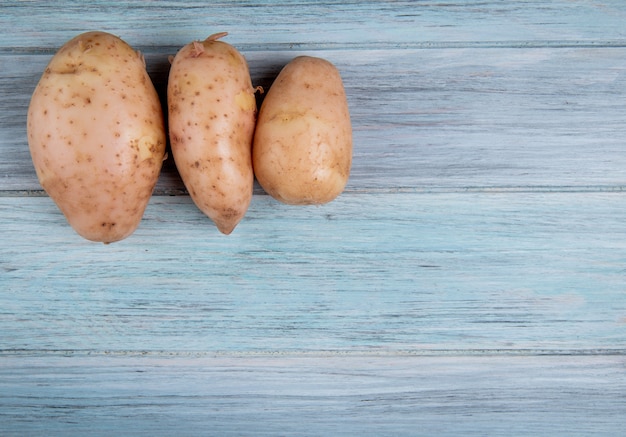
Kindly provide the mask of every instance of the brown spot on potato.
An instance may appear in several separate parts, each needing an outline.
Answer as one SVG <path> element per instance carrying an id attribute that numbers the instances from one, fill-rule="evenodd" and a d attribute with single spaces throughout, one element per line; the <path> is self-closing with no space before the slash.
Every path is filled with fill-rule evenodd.
<path id="1" fill-rule="evenodd" d="M 250 159 L 250 150 L 254 126 L 254 118 L 233 108 L 234 100 L 227 96 L 234 95 L 240 90 L 236 85 L 239 81 L 252 89 L 248 68 L 244 58 L 230 45 L 217 41 L 204 45 L 203 54 L 190 61 L 189 54 L 194 46 L 186 45 L 172 61 L 168 86 L 170 138 L 173 152 L 183 180 L 193 200 L 200 210 L 212 219 L 222 233 L 230 233 L 247 209 L 252 192 L 253 177 Z M 227 224 L 221 215 L 225 207 L 239 211 L 237 216 L 230 217 Z M 178 84 L 184 85 L 184 93 L 178 94 Z M 236 60 L 237 66 L 229 65 L 229 58 Z M 241 168 L 250 171 L 250 177 L 239 177 L 246 174 Z M 187 141 L 178 141 L 182 134 Z M 242 123 L 242 116 L 247 120 Z"/>

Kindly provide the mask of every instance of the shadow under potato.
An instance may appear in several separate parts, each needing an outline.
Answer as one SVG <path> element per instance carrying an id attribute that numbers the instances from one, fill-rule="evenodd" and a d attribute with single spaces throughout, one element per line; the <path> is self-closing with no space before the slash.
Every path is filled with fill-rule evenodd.
<path id="1" fill-rule="evenodd" d="M 298 54 L 287 52 L 277 52 L 275 57 L 268 59 L 267 52 L 242 52 L 248 62 L 253 86 L 263 88 L 264 92 L 255 92 L 257 107 L 259 110 L 267 92 L 282 69 L 293 58 Z M 180 48 L 172 47 L 165 51 L 152 52 L 147 49 L 141 51 L 145 57 L 147 71 L 156 89 L 163 111 L 166 129 L 168 128 L 167 93 L 167 86 L 170 68 L 169 57 L 175 55 Z M 178 172 L 174 161 L 168 135 L 167 142 L 167 157 L 163 164 L 160 176 L 154 191 L 153 195 L 189 195 Z M 254 194 L 264 194 L 263 190 L 255 180 Z"/>

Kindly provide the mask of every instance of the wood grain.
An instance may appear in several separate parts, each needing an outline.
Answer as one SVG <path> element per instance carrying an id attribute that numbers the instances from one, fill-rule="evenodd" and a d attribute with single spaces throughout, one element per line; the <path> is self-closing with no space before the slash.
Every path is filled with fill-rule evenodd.
<path id="1" fill-rule="evenodd" d="M 626 2 L 609 0 L 423 1 L 132 1 L 57 1 L 0 1 L 0 153 L 0 435 L 144 435 L 621 435 L 626 424 L 626 197 Z M 98 29 L 117 34 L 145 54 L 148 70 L 163 100 L 169 69 L 168 56 L 190 41 L 222 30 L 249 61 L 253 83 L 268 88 L 284 64 L 301 53 L 326 58 L 338 66 L 347 90 L 354 132 L 353 170 L 346 192 L 335 201 L 322 207 L 291 207 L 275 202 L 257 186 L 249 212 L 233 234 L 225 238 L 191 203 L 170 157 L 139 228 L 129 239 L 110 245 L 90 243 L 77 236 L 37 182 L 26 142 L 26 113 L 32 91 L 53 52 L 77 33 Z"/>
<path id="2" fill-rule="evenodd" d="M 273 44 L 283 47 L 344 47 L 352 45 L 402 46 L 422 43 L 429 46 L 478 44 L 531 45 L 545 41 L 559 45 L 580 44 L 591 45 L 624 44 L 623 24 L 626 17 L 626 5 L 619 1 L 555 0 L 548 3 L 538 0 L 520 0 L 509 2 L 490 0 L 467 4 L 466 0 L 436 1 L 377 1 L 341 0 L 282 2 L 267 0 L 220 1 L 208 3 L 204 1 L 128 1 L 94 0 L 87 4 L 75 0 L 63 1 L 53 8 L 44 0 L 33 0 L 25 2 L 0 1 L 3 12 L 0 24 L 12 32 L 6 32 L 0 43 L 0 48 L 25 50 L 34 49 L 55 50 L 61 41 L 67 40 L 85 28 L 106 30 L 127 38 L 134 46 L 180 46 L 188 43 L 190 38 L 203 38 L 214 32 L 228 30 L 234 43 L 267 49 Z"/>
<path id="3" fill-rule="evenodd" d="M 312 357 L 271 355 L 197 356 L 96 356 L 3 358 L 0 365 L 0 428 L 4 435 L 108 435 L 120 433 L 136 435 L 252 435 L 265 436 L 287 435 L 306 436 L 337 435 L 392 436 L 437 435 L 454 436 L 563 434 L 574 436 L 616 436 L 626 423 L 624 357 L 570 356 L 544 356 L 540 357 L 446 356 L 424 357 L 352 355 L 338 356 L 330 354 Z"/>
<path id="4" fill-rule="evenodd" d="M 0 304 L 4 310 L 0 331 L 12 333 L 3 340 L 4 350 L 183 350 L 187 351 L 256 350 L 341 350 L 382 348 L 394 350 L 552 349 L 556 350 L 621 349 L 626 345 L 626 295 L 624 291 L 624 261 L 626 257 L 625 198 L 623 193 L 511 193 L 349 194 L 324 207 L 288 207 L 265 196 L 255 195 L 250 210 L 234 234 L 224 238 L 187 197 L 156 197 L 149 206 L 139 230 L 129 239 L 110 245 L 86 242 L 74 233 L 48 198 L 1 198 L 0 204 L 5 212 L 0 233 L 15 236 L 16 243 L 0 248 L 0 269 L 5 279 Z"/>
<path id="5" fill-rule="evenodd" d="M 117 33 L 146 54 L 149 70 L 160 93 L 164 97 L 169 65 L 166 58 L 192 39 L 202 37 L 216 29 L 230 31 L 228 39 L 248 57 L 254 82 L 267 88 L 282 66 L 299 53 L 326 57 L 340 67 L 347 88 L 355 132 L 354 170 L 348 189 L 379 187 L 419 187 L 568 186 L 624 187 L 626 164 L 621 139 L 625 137 L 626 43 L 622 30 L 626 6 L 618 2 L 602 3 L 559 1 L 549 3 L 532 1 L 484 2 L 478 7 L 459 2 L 436 3 L 428 2 L 309 2 L 277 6 L 272 2 L 224 3 L 209 7 L 201 3 L 187 3 L 183 9 L 170 2 L 94 2 L 87 8 L 81 3 L 65 2 L 52 14 L 45 2 L 2 3 L 4 14 L 0 24 L 12 29 L 0 48 L 3 73 L 0 77 L 0 99 L 8 104 L 0 119 L 3 131 L 0 143 L 8 158 L 0 163 L 3 189 L 30 192 L 39 190 L 28 154 L 23 121 L 32 90 L 54 50 L 82 30 L 101 29 Z M 183 189 L 172 162 L 168 163 L 156 193 L 178 193 Z M 311 30 L 310 21 L 324 15 L 325 31 Z M 81 10 L 81 21 L 70 25 L 73 15 Z M 290 23 L 287 28 L 274 23 Z"/>
<path id="6" fill-rule="evenodd" d="M 626 187 L 626 156 L 623 152 L 623 140 L 626 136 L 626 75 L 626 48 L 593 49 L 591 57 L 589 49 L 464 49 L 436 50 L 334 51 L 245 52 L 251 67 L 254 83 L 269 87 L 274 74 L 291 58 L 301 54 L 320 56 L 335 62 L 342 73 L 348 96 L 354 132 L 354 161 L 348 190 L 391 188 L 450 189 L 507 187 L 541 188 L 545 186 L 608 189 Z M 9 157 L 0 163 L 4 190 L 31 191 L 40 190 L 28 152 L 24 120 L 32 89 L 50 56 L 9 56 L 3 64 L 13 66 L 0 83 L 0 99 L 10 102 L 4 123 L 6 133 L 0 140 Z M 147 55 L 150 70 L 160 94 L 165 95 L 167 76 L 167 52 Z M 178 193 L 184 189 L 171 159 L 167 162 L 156 194 Z M 31 75 L 24 77 L 25 58 L 29 58 Z"/>

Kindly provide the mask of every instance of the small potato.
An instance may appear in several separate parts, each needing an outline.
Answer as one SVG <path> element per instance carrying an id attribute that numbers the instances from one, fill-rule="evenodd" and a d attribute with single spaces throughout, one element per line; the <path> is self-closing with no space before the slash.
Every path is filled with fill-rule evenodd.
<path id="1" fill-rule="evenodd" d="M 102 32 L 89 32 L 77 36 L 68 42 L 53 56 L 33 93 L 28 111 L 27 128 L 29 147 L 36 172 L 41 185 L 58 206 L 76 232 L 88 240 L 108 243 L 120 240 L 130 235 L 138 227 L 159 175 L 166 147 L 166 136 L 162 110 L 158 96 L 146 71 L 143 57 L 118 37 Z"/>
<path id="2" fill-rule="evenodd" d="M 233 46 L 217 40 L 227 33 L 218 33 L 210 36 L 202 42 L 195 41 L 183 47 L 172 60 L 167 89 L 170 142 L 177 169 L 196 206 L 215 223 L 220 233 L 230 234 L 246 213 L 252 197 L 254 178 L 251 157 L 251 149 L 257 110 L 255 94 L 246 60 Z"/>
<path id="3" fill-rule="evenodd" d="M 314 57 L 302 56 L 294 59 L 284 67 L 271 87 L 260 108 L 253 145 L 253 166 L 256 178 L 267 193 L 281 202 L 298 205 L 326 203 L 334 199 L 343 191 L 349 177 L 352 158 L 352 131 L 346 95 L 339 72 L 329 61 Z"/>

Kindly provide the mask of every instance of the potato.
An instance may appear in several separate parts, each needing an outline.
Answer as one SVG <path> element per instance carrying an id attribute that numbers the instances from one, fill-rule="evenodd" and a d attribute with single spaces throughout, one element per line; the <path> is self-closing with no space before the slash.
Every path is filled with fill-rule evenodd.
<path id="1" fill-rule="evenodd" d="M 32 95 L 28 111 L 27 132 L 30 151 L 36 172 L 41 185 L 58 206 L 76 232 L 88 240 L 108 243 L 120 240 L 130 235 L 138 227 L 159 175 L 166 147 L 166 136 L 162 110 L 158 96 L 146 71 L 143 57 L 118 37 L 102 32 L 89 32 L 77 36 L 66 43 L 51 59 Z"/>
<path id="2" fill-rule="evenodd" d="M 352 159 L 352 131 L 346 95 L 339 72 L 330 62 L 320 58 L 301 56 L 294 59 L 284 67 L 269 90 L 259 112 L 253 145 L 253 166 L 256 178 L 265 191 L 276 199 L 284 203 L 297 205 L 326 203 L 336 198 L 344 189 L 349 177 Z"/>
<path id="3" fill-rule="evenodd" d="M 255 94 L 246 60 L 233 46 L 217 40 L 227 33 L 219 33 L 210 36 L 202 42 L 195 41 L 183 47 L 172 60 L 167 89 L 170 141 L 175 163 L 184 184 L 196 206 L 214 222 L 220 232 L 230 234 L 247 212 L 252 196 L 254 179 L 251 157 L 251 149 L 257 110 Z"/>

